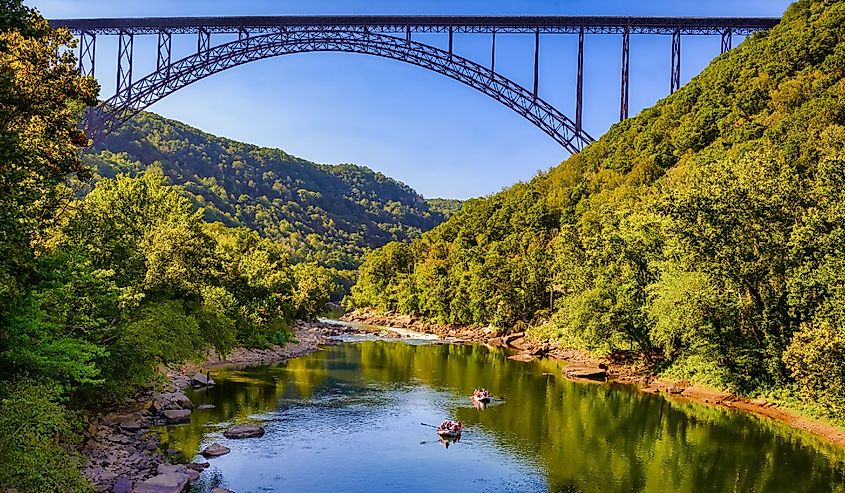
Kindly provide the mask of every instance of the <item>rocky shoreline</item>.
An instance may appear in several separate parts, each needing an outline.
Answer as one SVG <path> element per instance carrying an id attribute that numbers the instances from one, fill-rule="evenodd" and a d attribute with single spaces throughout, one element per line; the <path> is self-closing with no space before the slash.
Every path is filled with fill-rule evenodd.
<path id="1" fill-rule="evenodd" d="M 205 462 L 186 464 L 172 464 L 180 458 L 177 450 L 163 450 L 156 433 L 150 427 L 190 421 L 193 405 L 182 390 L 192 386 L 213 385 L 206 372 L 212 368 L 267 365 L 280 362 L 319 350 L 320 346 L 339 343 L 338 336 L 346 334 L 373 334 L 392 337 L 397 335 L 381 327 L 394 327 L 435 335 L 450 343 L 474 342 L 513 349 L 512 360 L 525 361 L 546 357 L 567 362 L 563 376 L 577 380 L 636 384 L 643 392 L 667 394 L 674 398 L 684 398 L 741 410 L 772 418 L 826 439 L 836 444 L 845 446 L 845 433 L 835 427 L 798 416 L 765 401 L 747 399 L 724 392 L 689 385 L 685 382 L 671 382 L 658 379 L 645 368 L 599 358 L 585 352 L 557 347 L 547 341 L 536 341 L 522 332 L 500 335 L 488 328 L 474 327 L 455 327 L 433 324 L 402 315 L 355 311 L 345 315 L 341 320 L 357 324 L 353 327 L 334 323 L 308 322 L 297 321 L 293 329 L 295 342 L 267 349 L 237 348 L 223 360 L 211 350 L 204 365 L 190 364 L 165 370 L 166 384 L 160 389 L 148 389 L 127 402 L 121 410 L 86 418 L 85 443 L 82 450 L 87 460 L 83 470 L 98 492 L 129 493 L 181 493 L 209 464 Z M 213 457 L 225 451 L 214 449 L 205 457 Z M 216 488 L 212 493 L 228 493 L 226 489 Z"/>
<path id="2" fill-rule="evenodd" d="M 148 388 L 127 401 L 120 409 L 87 417 L 82 451 L 87 460 L 82 470 L 97 492 L 126 493 L 179 493 L 185 490 L 191 481 L 196 480 L 202 470 L 209 466 L 207 462 L 178 464 L 179 452 L 174 450 L 163 450 L 154 426 L 178 424 L 189 421 L 194 405 L 182 391 L 187 388 L 213 385 L 214 381 L 208 377 L 207 369 L 228 366 L 251 366 L 277 363 L 317 351 L 321 345 L 337 343 L 336 336 L 357 330 L 339 325 L 314 322 L 296 321 L 293 330 L 295 342 L 266 349 L 237 348 L 223 360 L 211 350 L 204 365 L 186 364 L 177 368 L 164 369 L 165 383 L 160 389 Z M 227 493 L 226 489 L 216 488 L 212 493 Z"/>
<path id="3" fill-rule="evenodd" d="M 764 399 L 750 399 L 719 390 L 693 385 L 686 381 L 672 381 L 658 378 L 646 365 L 635 365 L 632 360 L 611 360 L 596 357 L 586 352 L 558 347 L 548 341 L 537 341 L 522 332 L 500 335 L 489 327 L 460 327 L 430 323 L 407 315 L 392 313 L 380 314 L 370 311 L 355 310 L 344 315 L 340 320 L 361 324 L 397 327 L 436 335 L 454 342 L 478 342 L 493 346 L 508 347 L 517 352 L 509 358 L 520 361 L 531 361 L 542 356 L 564 361 L 567 365 L 563 372 L 564 376 L 575 380 L 625 383 L 635 385 L 642 391 L 648 393 L 662 393 L 675 398 L 688 399 L 708 404 L 731 408 L 777 420 L 841 446 L 845 446 L 845 431 L 832 425 L 801 416 L 791 411 L 779 408 L 778 404 Z"/>

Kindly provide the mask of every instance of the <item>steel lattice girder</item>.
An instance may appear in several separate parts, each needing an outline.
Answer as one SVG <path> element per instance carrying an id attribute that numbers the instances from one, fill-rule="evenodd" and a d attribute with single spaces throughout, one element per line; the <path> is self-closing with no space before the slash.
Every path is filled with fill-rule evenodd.
<path id="1" fill-rule="evenodd" d="M 139 80 L 97 107 L 90 109 L 86 117 L 85 126 L 89 136 L 96 144 L 109 132 L 143 109 L 169 94 L 196 81 L 218 72 L 253 61 L 288 54 L 310 52 L 346 52 L 372 55 L 402 61 L 440 73 L 474 88 L 500 102 L 530 121 L 571 152 L 578 152 L 594 139 L 582 130 L 578 130 L 570 119 L 543 99 L 535 97 L 532 92 L 507 78 L 461 56 L 428 45 L 398 37 L 332 27 L 328 29 L 281 29 L 273 33 L 245 38 L 216 46 L 204 52 L 188 56 Z"/>
<path id="2" fill-rule="evenodd" d="M 350 31 L 368 31 L 372 33 L 398 34 L 410 32 L 433 33 L 447 33 L 450 29 L 455 33 L 507 33 L 578 34 L 583 27 L 586 34 L 622 34 L 627 26 L 631 34 L 671 35 L 679 28 L 684 35 L 720 35 L 727 29 L 738 35 L 746 35 L 773 27 L 780 20 L 776 18 L 708 17 L 631 17 L 609 16 L 227 16 L 223 17 L 173 17 L 90 19 L 58 19 L 49 21 L 52 27 L 65 26 L 76 32 L 84 30 L 98 34 L 118 34 L 120 30 L 127 30 L 137 34 L 156 34 L 159 29 L 166 28 L 174 34 L 195 34 L 201 29 L 211 33 L 238 33 L 242 31 L 255 35 L 273 32 L 280 27 L 316 29 L 335 27 Z"/>

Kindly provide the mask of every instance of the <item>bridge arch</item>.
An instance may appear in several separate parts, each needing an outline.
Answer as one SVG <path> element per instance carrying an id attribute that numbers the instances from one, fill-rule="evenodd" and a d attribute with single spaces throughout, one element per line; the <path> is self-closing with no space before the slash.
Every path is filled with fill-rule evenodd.
<path id="1" fill-rule="evenodd" d="M 594 140 L 588 133 L 577 129 L 573 121 L 550 104 L 515 82 L 479 64 L 453 53 L 425 44 L 388 35 L 347 27 L 333 29 L 299 28 L 280 28 L 278 32 L 246 37 L 209 48 L 159 68 L 154 72 L 126 87 L 109 99 L 86 113 L 84 128 L 95 144 L 101 142 L 104 137 L 139 112 L 170 94 L 210 75 L 253 61 L 289 54 L 313 52 L 343 52 L 365 54 L 406 62 L 444 75 L 482 92 L 511 109 L 535 125 L 572 153 L 578 152 Z"/>

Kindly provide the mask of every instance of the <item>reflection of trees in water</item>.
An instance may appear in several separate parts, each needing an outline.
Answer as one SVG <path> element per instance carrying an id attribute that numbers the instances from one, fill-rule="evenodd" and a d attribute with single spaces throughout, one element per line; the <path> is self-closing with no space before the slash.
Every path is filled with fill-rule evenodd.
<path id="1" fill-rule="evenodd" d="M 495 397 L 506 401 L 479 412 L 462 399 L 449 412 L 467 424 L 482 426 L 497 444 L 539 463 L 545 470 L 551 492 L 604 491 L 826 491 L 842 482 L 843 468 L 831 469 L 829 459 L 840 460 L 842 451 L 808 445 L 807 436 L 778 426 L 763 425 L 752 417 L 698 404 L 672 401 L 619 386 L 574 383 L 560 377 L 560 364 L 548 360 L 525 364 L 508 360 L 504 352 L 477 345 L 442 345 L 420 346 L 381 342 L 340 345 L 276 367 L 221 371 L 217 386 L 207 391 L 206 401 L 218 406 L 209 412 L 208 422 L 235 421 L 273 409 L 289 400 L 313 399 L 330 393 L 340 394 L 342 403 L 374 382 L 381 388 L 416 382 L 468 397 L 476 386 L 486 386 Z M 188 451 L 196 450 L 204 430 L 199 418 L 190 424 L 170 430 L 169 437 Z M 198 392 L 191 396 L 197 404 L 205 402 Z"/>

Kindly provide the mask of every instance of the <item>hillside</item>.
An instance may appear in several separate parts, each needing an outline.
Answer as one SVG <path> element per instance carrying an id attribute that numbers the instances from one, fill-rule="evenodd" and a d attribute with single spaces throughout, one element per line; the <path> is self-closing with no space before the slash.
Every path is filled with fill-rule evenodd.
<path id="1" fill-rule="evenodd" d="M 632 349 L 661 373 L 748 394 L 769 396 L 845 423 L 845 173 L 845 2 L 801 0 L 791 6 L 776 29 L 755 35 L 719 58 L 680 90 L 637 116 L 613 126 L 600 140 L 547 173 L 486 199 L 469 201 L 451 219 L 408 245 L 391 244 L 370 254 L 361 269 L 349 305 L 408 313 L 440 322 L 497 326 L 506 330 L 528 328 L 537 336 L 556 339 L 564 344 L 606 354 Z"/>
<path id="2" fill-rule="evenodd" d="M 391 241 L 405 241 L 439 224 L 460 205 L 457 201 L 438 201 L 434 207 L 408 186 L 369 168 L 350 164 L 322 165 L 292 156 L 281 150 L 255 146 L 215 136 L 178 122 L 145 111 L 137 116 L 84 156 L 85 161 L 95 166 L 100 177 L 112 177 L 121 172 L 134 175 L 152 165 L 160 166 L 171 183 L 183 186 L 196 206 L 204 208 L 207 221 L 220 221 L 229 226 L 247 226 L 272 239 L 283 240 L 298 259 L 315 260 L 330 266 L 348 268 L 356 266 L 363 252 Z"/>

